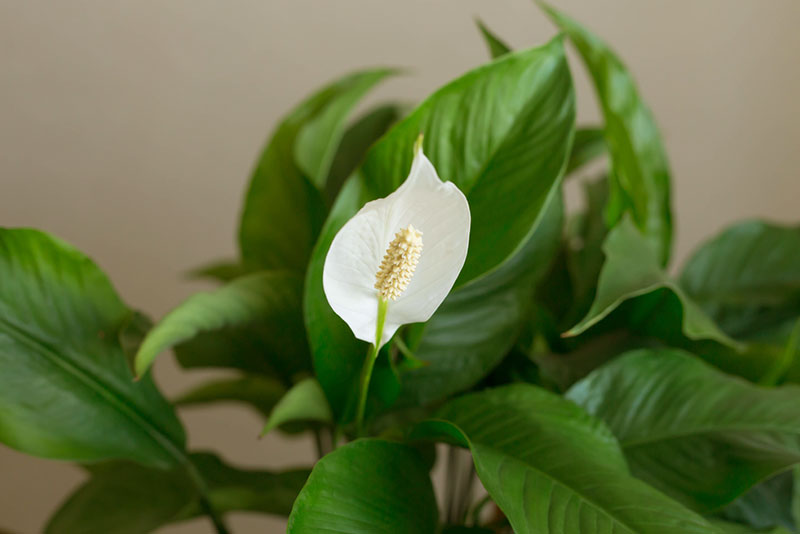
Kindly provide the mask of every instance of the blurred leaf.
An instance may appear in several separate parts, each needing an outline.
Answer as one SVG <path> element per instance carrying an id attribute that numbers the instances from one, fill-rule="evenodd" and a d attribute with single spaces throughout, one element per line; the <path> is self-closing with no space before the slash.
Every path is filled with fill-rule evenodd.
<path id="1" fill-rule="evenodd" d="M 444 440 L 471 449 L 478 476 L 492 498 L 503 511 L 517 534 L 572 534 L 576 532 L 607 532 L 661 534 L 714 532 L 703 519 L 628 474 L 622 454 L 614 437 L 604 425 L 561 397 L 534 386 L 518 384 L 467 395 L 449 402 L 430 420 L 422 423 L 412 432 L 412 437 Z"/>
<path id="2" fill-rule="evenodd" d="M 759 530 L 742 524 L 718 520 L 711 520 L 710 522 L 717 530 L 723 534 L 789 534 L 791 532 L 781 527 L 767 530 Z"/>
<path id="3" fill-rule="evenodd" d="M 422 405 L 445 398 L 474 385 L 491 371 L 506 355 L 514 343 L 530 308 L 533 287 L 546 272 L 557 250 L 561 236 L 563 217 L 563 199 L 559 193 L 551 199 L 533 233 L 514 258 L 492 273 L 452 292 L 425 326 L 414 350 L 415 356 L 429 364 L 402 374 L 403 404 Z"/>
<path id="4" fill-rule="evenodd" d="M 308 378 L 298 383 L 285 393 L 274 407 L 263 430 L 262 435 L 266 434 L 280 425 L 291 422 L 304 421 L 313 421 L 321 423 L 333 423 L 333 417 L 327 400 L 316 378 Z"/>
<path id="5" fill-rule="evenodd" d="M 66 243 L 38 231 L 23 229 L 0 229 L 0 442 L 26 453 L 42 457 L 90 462 L 113 458 L 126 458 L 150 465 L 164 467 L 182 461 L 185 434 L 172 408 L 159 393 L 148 376 L 135 383 L 119 340 L 120 330 L 133 314 L 121 301 L 108 279 L 90 259 Z"/>
<path id="6" fill-rule="evenodd" d="M 169 313 L 149 332 L 136 357 L 136 368 L 141 375 L 160 353 L 171 347 L 192 340 L 192 344 L 184 347 L 185 354 L 180 357 L 181 365 L 190 366 L 215 365 L 253 370 L 263 366 L 284 380 L 301 371 L 310 369 L 301 312 L 301 278 L 295 273 L 266 271 L 240 278 L 214 291 L 195 294 Z"/>
<path id="7" fill-rule="evenodd" d="M 279 125 L 263 152 L 253 173 L 245 199 L 239 230 L 239 243 L 244 264 L 264 269 L 287 269 L 304 272 L 325 213 L 324 201 L 318 187 L 322 187 L 334 154 L 343 133 L 347 118 L 352 108 L 367 91 L 392 71 L 385 69 L 374 69 L 351 74 L 327 86 L 301 103 Z"/>
<path id="8" fill-rule="evenodd" d="M 659 266 L 657 253 L 627 217 L 610 231 L 603 246 L 606 259 L 599 277 L 597 293 L 590 309 L 584 318 L 563 335 L 574 336 L 582 333 L 606 317 L 626 300 L 645 295 L 661 289 L 669 290 L 679 301 L 682 308 L 682 329 L 684 334 L 691 339 L 711 339 L 735 348 L 739 345 L 720 331 L 712 321 Z"/>
<path id="9" fill-rule="evenodd" d="M 759 221 L 747 221 L 730 227 L 698 249 L 685 265 L 680 280 L 687 293 L 730 335 L 746 339 L 761 335 L 766 331 L 787 322 L 793 322 L 800 314 L 800 228 L 779 226 Z M 777 335 L 777 343 L 785 342 L 785 337 Z"/>
<path id="10" fill-rule="evenodd" d="M 266 418 L 287 390 L 280 381 L 270 377 L 252 375 L 248 376 L 212 380 L 194 388 L 183 394 L 173 402 L 178 407 L 204 405 L 220 402 L 240 402 L 253 408 Z"/>
<path id="11" fill-rule="evenodd" d="M 442 177 L 453 181 L 467 194 L 472 214 L 472 234 L 467 262 L 457 286 L 501 268 L 524 247 L 542 219 L 546 202 L 556 193 L 571 141 L 574 115 L 572 86 L 560 41 L 556 40 L 545 46 L 512 54 L 468 73 L 435 92 L 409 116 L 393 127 L 369 152 L 363 170 L 365 174 L 356 174 L 340 194 L 315 249 L 306 281 L 305 314 L 316 372 L 338 421 L 345 422 L 352 418 L 358 379 L 367 344 L 356 341 L 348 327 L 330 309 L 322 289 L 322 270 L 330 243 L 340 228 L 366 201 L 389 194 L 404 180 L 413 155 L 412 146 L 420 132 L 426 132 L 425 149 Z"/>
<path id="12" fill-rule="evenodd" d="M 247 268 L 237 260 L 221 260 L 191 270 L 187 274 L 188 278 L 209 279 L 221 282 L 229 282 L 253 272 Z"/>
<path id="13" fill-rule="evenodd" d="M 489 51 L 491 58 L 495 59 L 511 52 L 510 47 L 506 44 L 489 29 L 480 19 L 476 19 L 476 23 L 483 37 Z"/>
<path id="14" fill-rule="evenodd" d="M 407 445 L 376 439 L 361 439 L 348 444 L 325 456 L 317 463 L 294 505 L 287 529 L 287 534 L 325 534 L 380 533 L 434 534 L 437 530 L 437 515 L 436 500 L 426 466 L 418 452 Z"/>
<path id="15" fill-rule="evenodd" d="M 366 113 L 362 116 L 347 130 L 342 138 L 339 148 L 332 163 L 329 175 L 325 184 L 325 195 L 329 204 L 333 203 L 345 181 L 360 165 L 372 144 L 384 134 L 400 117 L 402 113 L 401 106 L 394 104 L 385 104 Z"/>
<path id="16" fill-rule="evenodd" d="M 166 524 L 203 515 L 198 495 L 186 471 L 182 468 L 167 470 L 152 469 L 131 462 L 115 461 L 92 466 L 89 479 L 66 500 L 50 519 L 45 530 L 45 534 L 146 534 Z M 294 500 L 308 477 L 309 470 L 303 469 L 290 470 L 280 473 L 237 469 L 226 465 L 213 454 L 191 454 L 192 463 L 207 483 L 210 503 L 219 514 L 234 511 L 248 511 L 288 516 Z"/>
<path id="17" fill-rule="evenodd" d="M 605 154 L 607 150 L 605 138 L 605 131 L 601 128 L 578 128 L 576 132 L 572 150 L 565 174 L 568 175 L 597 158 Z"/>
<path id="18" fill-rule="evenodd" d="M 744 524 L 754 529 L 763 530 L 780 526 L 793 530 L 795 522 L 792 513 L 792 504 L 794 489 L 794 473 L 790 471 L 778 475 L 757 485 L 723 509 L 719 516 L 727 520 Z"/>
<path id="19" fill-rule="evenodd" d="M 436 91 L 408 116 L 392 128 L 368 153 L 363 169 L 366 187 L 372 198 L 383 197 L 395 190 L 406 179 L 413 155 L 413 145 L 421 132 L 425 134 L 424 149 L 441 177 L 456 184 L 468 197 L 472 219 L 469 252 L 456 286 L 461 286 L 498 268 L 515 254 L 533 231 L 547 200 L 558 186 L 571 146 L 574 128 L 574 94 L 561 40 L 557 38 L 543 46 L 510 54 L 467 73 Z"/>
<path id="20" fill-rule="evenodd" d="M 696 510 L 711 511 L 729 503 L 765 478 L 800 462 L 800 389 L 788 386 L 774 389 L 761 388 L 719 372 L 688 353 L 668 349 L 635 351 L 616 359 L 595 371 L 570 389 L 566 396 L 606 422 L 619 439 L 634 474 L 652 485 Z"/>
<path id="21" fill-rule="evenodd" d="M 611 187 L 607 215 L 610 227 L 616 225 L 625 213 L 630 213 L 636 225 L 653 245 L 660 265 L 666 264 L 670 254 L 672 231 L 670 204 L 670 174 L 664 148 L 654 119 L 649 109 L 641 99 L 632 76 L 611 49 L 601 40 L 573 20 L 554 8 L 541 4 L 546 13 L 574 44 L 583 60 L 593 81 L 605 120 L 605 136 L 611 161 Z"/>

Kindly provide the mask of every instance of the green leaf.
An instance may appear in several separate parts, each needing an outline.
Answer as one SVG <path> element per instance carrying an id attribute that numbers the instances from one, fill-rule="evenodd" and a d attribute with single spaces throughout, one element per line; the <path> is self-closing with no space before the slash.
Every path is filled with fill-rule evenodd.
<path id="1" fill-rule="evenodd" d="M 761 388 L 720 372 L 689 354 L 675 350 L 636 350 L 603 366 L 578 383 L 568 392 L 567 397 L 605 421 L 619 439 L 634 474 L 696 510 L 710 511 L 729 503 L 762 480 L 800 461 L 800 389 L 790 386 L 773 389 Z"/>
<path id="2" fill-rule="evenodd" d="M 719 514 L 722 518 L 747 525 L 755 529 L 762 530 L 779 526 L 794 530 L 795 523 L 792 514 L 792 504 L 794 489 L 794 473 L 790 471 L 778 475 L 756 486 L 723 509 Z"/>
<path id="3" fill-rule="evenodd" d="M 600 274 L 596 295 L 591 307 L 585 317 L 564 335 L 574 336 L 582 333 L 600 321 L 621 305 L 625 301 L 663 289 L 669 290 L 679 301 L 682 308 L 682 331 L 689 339 L 711 339 L 735 348 L 740 346 L 718 329 L 714 323 L 659 266 L 657 252 L 627 217 L 609 232 L 603 247 L 606 259 Z"/>
<path id="4" fill-rule="evenodd" d="M 274 407 L 285 393 L 286 389 L 280 381 L 270 377 L 254 375 L 240 377 L 212 380 L 194 388 L 183 394 L 173 402 L 178 407 L 205 405 L 220 402 L 240 402 L 253 408 L 265 417 L 268 417 Z"/>
<path id="5" fill-rule="evenodd" d="M 194 339 L 201 356 L 218 354 L 224 364 L 236 367 L 236 360 L 255 359 L 254 363 L 245 366 L 259 364 L 272 368 L 279 377 L 286 379 L 296 373 L 308 369 L 308 354 L 301 314 L 301 278 L 295 273 L 267 271 L 246 276 L 213 291 L 194 295 L 170 312 L 148 334 L 136 355 L 136 369 L 139 374 L 145 372 L 160 353 L 173 346 Z"/>
<path id="6" fill-rule="evenodd" d="M 414 348 L 415 356 L 428 364 L 402 374 L 403 404 L 424 405 L 447 397 L 474 385 L 491 371 L 506 355 L 516 340 L 530 307 L 533 288 L 546 272 L 557 250 L 561 237 L 563 217 L 563 201 L 559 193 L 550 200 L 540 222 L 522 250 L 511 260 L 492 273 L 451 293 L 425 326 Z"/>
<path id="7" fill-rule="evenodd" d="M 424 133 L 424 150 L 442 178 L 451 181 L 465 193 L 469 202 L 472 219 L 469 251 L 456 288 L 499 267 L 519 250 L 532 232 L 548 198 L 559 185 L 572 142 L 575 112 L 573 87 L 561 40 L 557 38 L 543 46 L 509 54 L 467 73 L 436 91 L 408 116 L 396 125 L 370 150 L 363 168 L 366 186 L 372 198 L 387 196 L 405 180 L 412 160 L 414 144 L 420 133 Z"/>
<path id="8" fill-rule="evenodd" d="M 280 124 L 264 150 L 253 173 L 245 200 L 239 230 L 239 241 L 242 257 L 245 264 L 265 269 L 287 269 L 304 272 L 325 211 L 322 195 L 315 185 L 322 187 L 334 154 L 344 131 L 347 117 L 352 108 L 369 89 L 391 72 L 386 69 L 373 69 L 349 75 L 327 86 L 301 103 Z"/>
<path id="9" fill-rule="evenodd" d="M 125 461 L 116 461 L 93 466 L 90 471 L 90 478 L 67 499 L 49 520 L 45 534 L 145 534 L 167 524 L 203 515 L 198 495 L 185 469 L 160 470 Z M 234 511 L 248 511 L 287 516 L 296 497 L 308 477 L 309 470 L 298 469 L 277 473 L 253 470 L 241 470 L 227 465 L 214 455 L 200 453 L 191 455 L 192 462 L 207 484 L 210 503 L 219 514 Z"/>
<path id="10" fill-rule="evenodd" d="M 573 93 L 561 43 L 556 40 L 543 47 L 512 54 L 468 73 L 435 92 L 408 117 L 393 127 L 369 152 L 363 171 L 353 176 L 338 198 L 314 251 L 306 281 L 305 306 L 306 322 L 316 373 L 338 420 L 347 421 L 352 416 L 357 382 L 367 345 L 354 339 L 350 330 L 330 309 L 322 288 L 322 269 L 331 241 L 341 227 L 365 202 L 390 193 L 404 180 L 411 161 L 413 143 L 421 131 L 426 133 L 426 150 L 443 178 L 451 180 L 467 193 L 472 215 L 472 233 L 467 263 L 456 287 L 498 269 L 527 246 L 542 219 L 547 201 L 556 194 L 571 140 L 574 117 Z"/>
<path id="11" fill-rule="evenodd" d="M 576 132 L 572 150 L 565 174 L 568 175 L 597 158 L 605 154 L 607 149 L 604 130 L 600 128 L 578 128 Z"/>
<path id="12" fill-rule="evenodd" d="M 328 402 L 316 378 L 308 378 L 298 383 L 283 396 L 271 412 L 267 423 L 262 432 L 263 436 L 272 430 L 285 423 L 301 421 L 313 421 L 321 423 L 333 423 L 333 417 Z"/>
<path id="13" fill-rule="evenodd" d="M 786 322 L 791 322 L 800 315 L 800 228 L 775 225 L 760 221 L 747 221 L 730 227 L 698 249 L 689 260 L 682 272 L 680 280 L 687 293 L 730 335 L 747 339 L 755 337 Z"/>
<path id="14" fill-rule="evenodd" d="M 791 532 L 781 527 L 765 530 L 755 529 L 749 526 L 738 523 L 716 520 L 711 520 L 710 523 L 723 534 L 789 534 Z"/>
<path id="15" fill-rule="evenodd" d="M 503 511 L 517 534 L 572 534 L 576 532 L 604 532 L 660 534 L 714 532 L 703 519 L 629 475 L 622 454 L 614 437 L 604 425 L 561 397 L 531 385 L 516 384 L 457 398 L 446 405 L 435 415 L 436 419 L 421 423 L 411 437 L 439 439 L 470 448 L 478 476 L 492 498 Z"/>
<path id="16" fill-rule="evenodd" d="M 395 104 L 384 104 L 362 115 L 354 124 L 349 127 L 342 138 L 339 148 L 332 163 L 329 175 L 325 184 L 325 195 L 329 204 L 333 203 L 345 181 L 358 167 L 362 162 L 368 150 L 402 115 L 402 110 L 400 106 Z"/>
<path id="17" fill-rule="evenodd" d="M 511 52 L 510 47 L 491 31 L 480 19 L 476 19 L 476 23 L 483 37 L 489 51 L 490 55 L 493 59 L 500 57 Z"/>
<path id="18" fill-rule="evenodd" d="M 434 534 L 437 529 L 437 515 L 436 500 L 425 463 L 418 452 L 407 445 L 376 439 L 362 439 L 343 446 L 324 457 L 317 463 L 294 505 L 287 529 L 287 534 L 344 534 L 361 533 Z"/>
<path id="19" fill-rule="evenodd" d="M 665 264 L 669 258 L 672 235 L 670 200 L 670 173 L 664 148 L 652 113 L 640 97 L 633 78 L 620 60 L 604 42 L 567 16 L 551 7 L 541 4 L 546 13 L 574 44 L 583 60 L 594 83 L 605 121 L 605 136 L 611 160 L 611 194 L 607 214 L 610 226 L 616 225 L 625 213 L 630 213 L 636 225 L 653 245 L 660 265 Z"/>
<path id="20" fill-rule="evenodd" d="M 248 269 L 237 260 L 222 260 L 204 265 L 191 270 L 187 274 L 188 277 L 194 279 L 209 279 L 221 282 L 228 282 L 251 273 L 252 271 Z"/>
<path id="21" fill-rule="evenodd" d="M 155 466 L 166 466 L 183 461 L 184 432 L 171 407 L 159 393 L 148 376 L 135 383 L 119 340 L 120 330 L 133 314 L 121 301 L 108 279 L 90 259 L 66 243 L 35 230 L 19 229 L 0 229 L 0 442 L 26 453 L 42 457 L 90 462 L 114 458 L 124 458 Z"/>

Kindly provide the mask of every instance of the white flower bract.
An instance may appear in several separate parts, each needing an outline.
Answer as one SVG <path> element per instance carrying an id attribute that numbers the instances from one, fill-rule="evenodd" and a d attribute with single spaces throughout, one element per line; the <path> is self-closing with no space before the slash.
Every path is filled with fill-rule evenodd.
<path id="1" fill-rule="evenodd" d="M 374 343 L 376 339 L 378 301 L 382 298 L 388 301 L 385 321 L 379 344 L 384 345 L 401 325 L 427 321 L 446 297 L 456 280 L 466 258 L 471 220 L 468 203 L 463 193 L 452 182 L 442 182 L 431 162 L 418 147 L 407 179 L 397 190 L 385 198 L 369 202 L 343 226 L 332 241 L 323 269 L 323 287 L 330 306 L 348 325 L 358 339 Z"/>

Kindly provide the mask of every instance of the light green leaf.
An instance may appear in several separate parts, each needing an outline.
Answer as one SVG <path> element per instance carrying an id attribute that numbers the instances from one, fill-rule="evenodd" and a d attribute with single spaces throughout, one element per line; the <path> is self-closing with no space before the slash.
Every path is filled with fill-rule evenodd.
<path id="1" fill-rule="evenodd" d="M 343 446 L 324 457 L 317 463 L 294 505 L 287 529 L 287 534 L 346 534 L 361 533 L 434 534 L 437 529 L 437 514 L 436 501 L 426 465 L 419 453 L 411 447 L 402 444 L 376 439 L 362 439 Z"/>
<path id="2" fill-rule="evenodd" d="M 607 150 L 605 138 L 605 131 L 601 128 L 578 128 L 576 132 L 571 155 L 565 174 L 568 175 L 597 158 L 605 154 Z"/>
<path id="3" fill-rule="evenodd" d="M 333 416 L 324 393 L 316 378 L 307 378 L 294 386 L 279 400 L 270 414 L 262 433 L 264 435 L 281 425 L 289 422 L 310 421 L 329 424 L 333 422 Z"/>
<path id="4" fill-rule="evenodd" d="M 687 293 L 730 335 L 745 338 L 761 337 L 764 333 L 800 316 L 800 228 L 775 225 L 760 221 L 747 221 L 730 227 L 698 249 L 688 261 L 679 279 Z M 776 342 L 786 341 L 784 336 L 777 336 Z"/>
<path id="5" fill-rule="evenodd" d="M 584 332 L 607 316 L 625 301 L 663 289 L 669 290 L 679 301 L 682 308 L 682 331 L 689 339 L 711 339 L 735 348 L 739 345 L 718 329 L 714 323 L 659 266 L 657 253 L 652 246 L 635 227 L 627 216 L 609 232 L 603 247 L 606 259 L 600 274 L 596 295 L 591 307 L 585 317 L 564 335 L 574 336 Z"/>
<path id="6" fill-rule="evenodd" d="M 267 376 L 252 375 L 246 376 L 213 380 L 202 384 L 184 393 L 173 402 L 178 407 L 193 406 L 200 406 L 220 402 L 239 402 L 251 407 L 258 411 L 263 417 L 268 417 L 271 412 L 286 391 L 285 386 L 278 380 Z"/>
<path id="7" fill-rule="evenodd" d="M 245 200 L 239 230 L 239 243 L 244 264 L 263 269 L 287 269 L 304 272 L 325 213 L 322 195 L 315 185 L 323 186 L 334 154 L 344 131 L 347 117 L 351 109 L 368 90 L 392 71 L 385 69 L 374 69 L 351 74 L 327 86 L 301 103 L 279 125 L 263 152 L 253 173 Z"/>
<path id="8" fill-rule="evenodd" d="M 480 19 L 476 19 L 476 23 L 483 37 L 489 51 L 490 55 L 493 59 L 500 57 L 511 52 L 510 47 L 491 31 Z"/>
<path id="9" fill-rule="evenodd" d="M 670 200 L 670 173 L 665 152 L 656 123 L 650 111 L 639 95 L 633 78 L 614 52 L 601 40 L 572 19 L 553 8 L 542 4 L 545 11 L 559 28 L 566 33 L 580 54 L 594 83 L 605 120 L 605 136 L 611 160 L 611 194 L 607 214 L 610 226 L 616 225 L 625 213 L 630 213 L 636 225 L 653 245 L 660 265 L 665 264 L 669 258 L 672 235 Z"/>
<path id="10" fill-rule="evenodd" d="M 121 301 L 108 279 L 89 258 L 62 241 L 35 230 L 19 229 L 0 229 L 0 442 L 20 451 L 42 457 L 89 462 L 115 458 L 134 460 L 148 465 L 167 466 L 183 461 L 184 432 L 171 407 L 158 392 L 148 376 L 135 383 L 119 340 L 120 331 L 133 314 Z"/>
<path id="11" fill-rule="evenodd" d="M 710 511 L 729 503 L 765 478 L 800 462 L 800 388 L 789 386 L 773 389 L 760 388 L 737 378 L 721 373 L 690 354 L 674 350 L 635 350 L 598 369 L 571 388 L 566 396 L 607 423 L 619 440 L 634 474 L 696 510 Z"/>
<path id="12" fill-rule="evenodd" d="M 472 394 L 453 400 L 434 415 L 436 419 L 421 423 L 411 437 L 439 439 L 470 448 L 477 473 L 492 498 L 503 511 L 517 534 L 572 534 L 578 532 L 640 533 L 644 534 L 707 533 L 714 532 L 703 519 L 629 475 L 617 441 L 604 425 L 561 397 L 531 385 L 518 384 Z"/>
<path id="13" fill-rule="evenodd" d="M 517 252 L 531 233 L 552 191 L 559 186 L 572 141 L 575 115 L 573 87 L 561 40 L 557 38 L 544 46 L 509 54 L 469 72 L 434 92 L 414 111 L 390 130 L 368 153 L 363 169 L 365 184 L 372 197 L 384 197 L 396 189 L 407 177 L 413 154 L 413 146 L 420 133 L 424 133 L 424 150 L 442 178 L 454 182 L 465 194 L 469 202 L 472 219 L 469 251 L 456 288 L 497 268 Z"/>
<path id="14" fill-rule="evenodd" d="M 261 365 L 274 369 L 276 375 L 286 380 L 295 373 L 308 369 L 308 349 L 306 344 L 300 307 L 301 299 L 301 278 L 295 273 L 266 271 L 240 278 L 212 292 L 199 293 L 189 298 L 163 318 L 147 335 L 136 356 L 136 369 L 139 374 L 145 372 L 160 353 L 173 346 L 193 340 L 191 347 L 196 347 L 202 363 L 215 364 L 214 355 L 219 355 L 219 363 L 235 367 L 238 360 L 254 359 L 254 362 L 246 362 L 242 366 Z M 192 352 L 182 360 L 191 360 Z"/>

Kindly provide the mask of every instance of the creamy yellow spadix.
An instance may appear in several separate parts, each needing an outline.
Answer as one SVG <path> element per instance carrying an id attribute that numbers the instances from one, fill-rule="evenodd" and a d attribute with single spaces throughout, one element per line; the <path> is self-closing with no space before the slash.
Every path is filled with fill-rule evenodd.
<path id="1" fill-rule="evenodd" d="M 408 178 L 397 190 L 385 198 L 369 202 L 341 228 L 331 244 L 323 269 L 323 287 L 330 306 L 349 326 L 357 338 L 376 344 L 378 348 L 389 340 L 400 325 L 428 320 L 450 291 L 465 261 L 470 232 L 470 210 L 464 194 L 452 182 L 442 182 L 435 169 L 418 144 Z M 386 304 L 381 310 L 385 315 L 381 331 L 377 333 L 379 302 Z"/>

